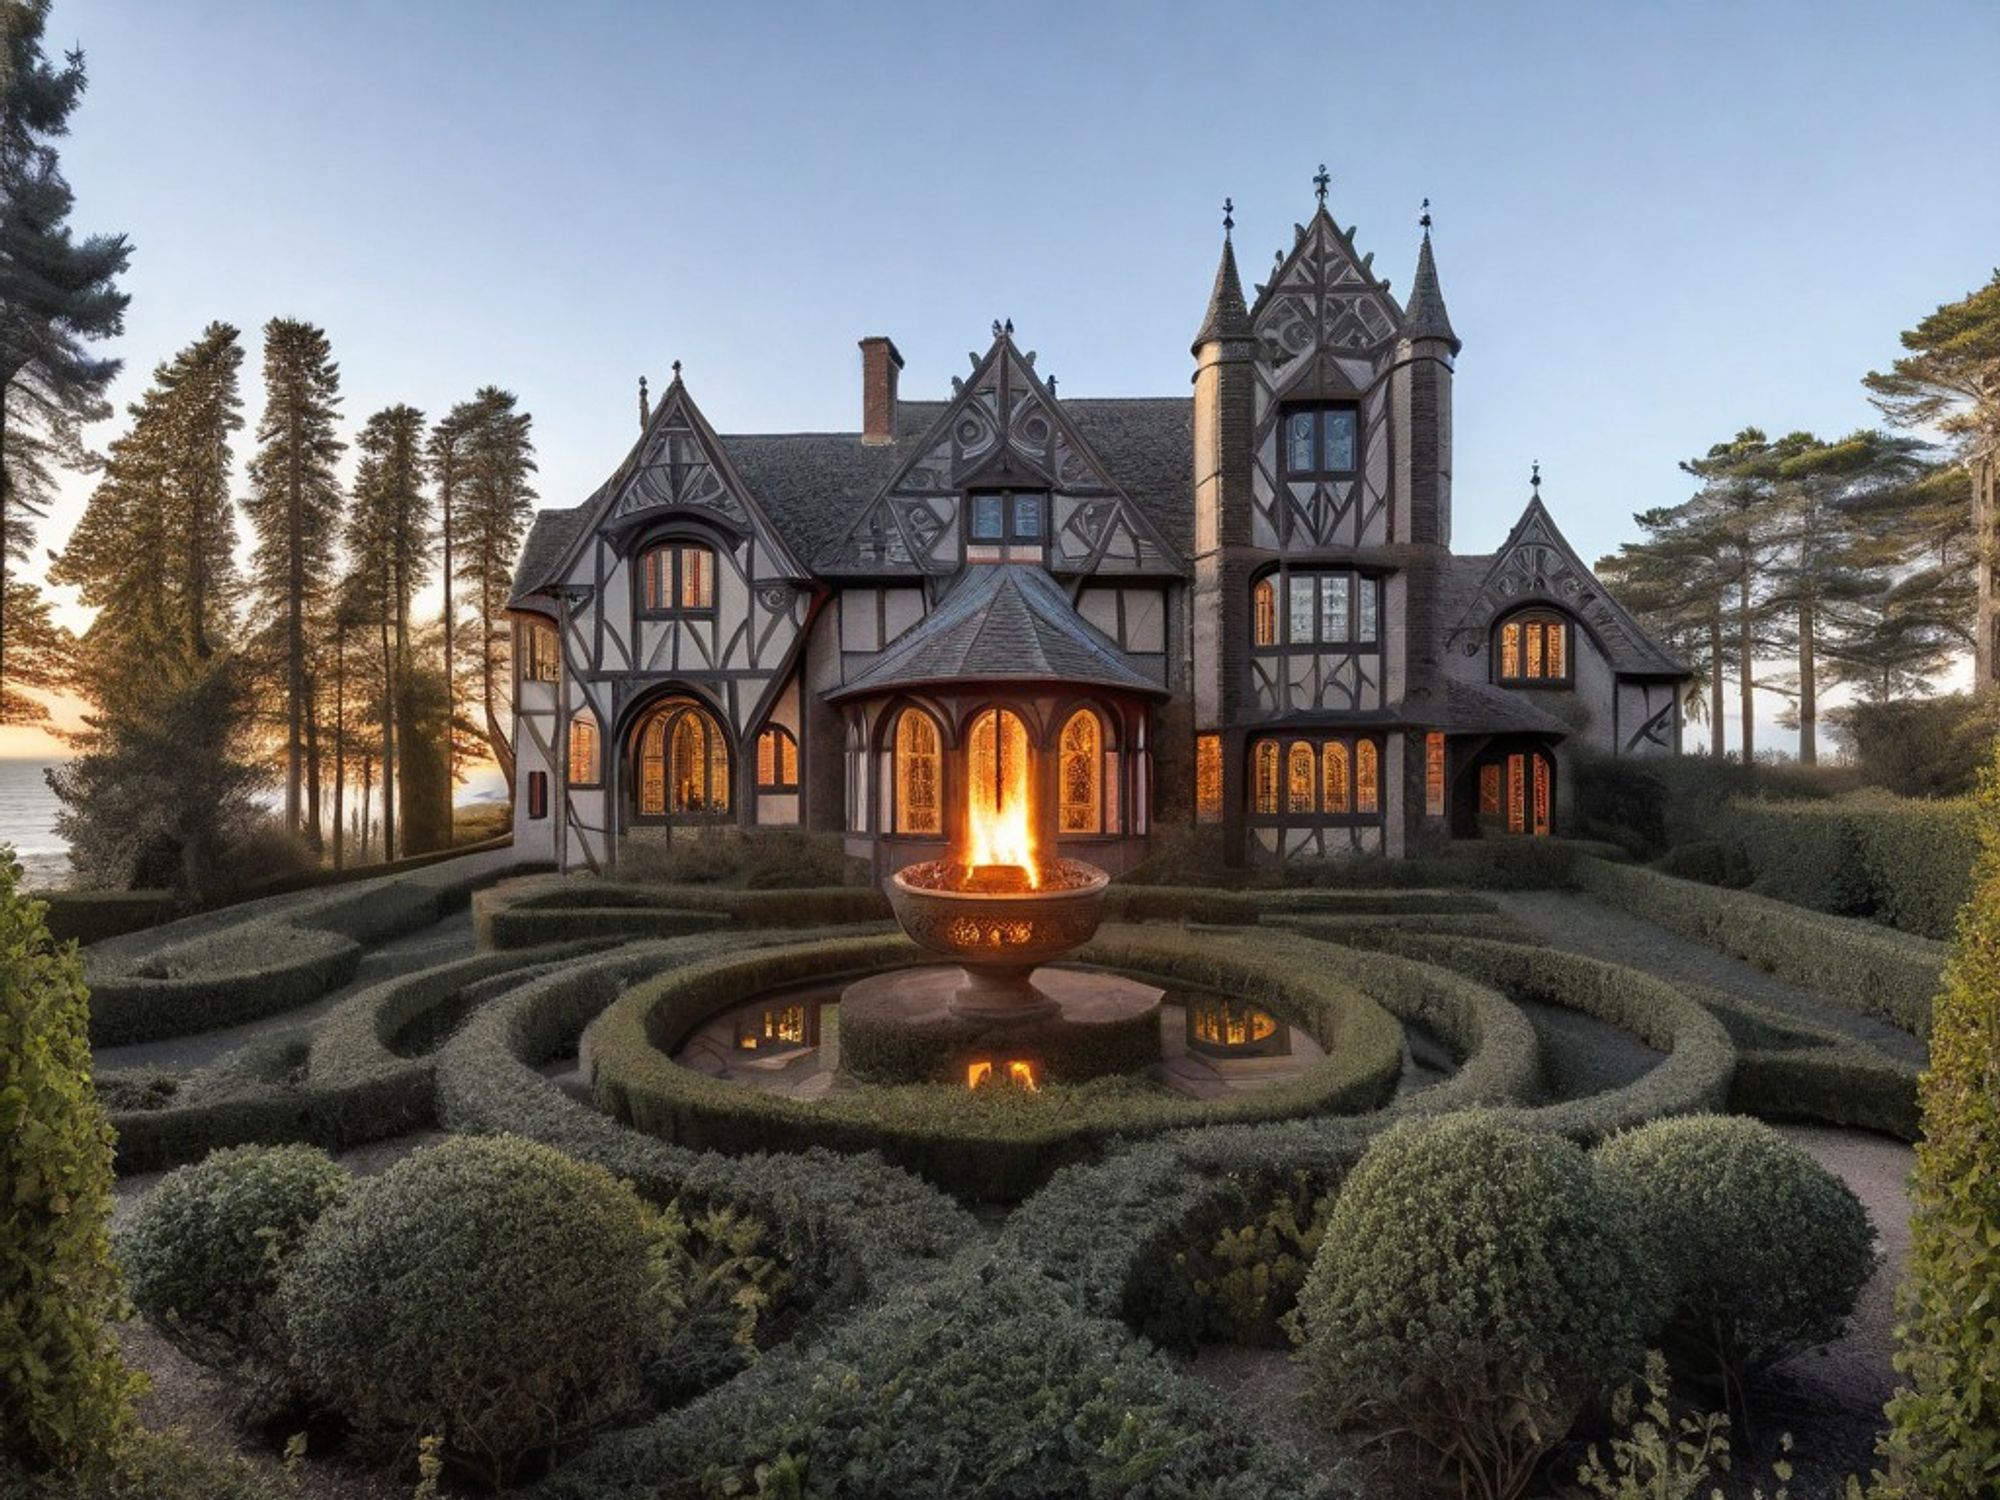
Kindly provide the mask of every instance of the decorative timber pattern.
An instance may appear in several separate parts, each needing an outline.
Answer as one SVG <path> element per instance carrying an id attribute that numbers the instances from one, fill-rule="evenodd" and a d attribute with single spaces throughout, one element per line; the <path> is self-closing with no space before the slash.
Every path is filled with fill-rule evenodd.
<path id="1" fill-rule="evenodd" d="M 1254 712 L 1259 720 L 1296 715 L 1369 711 L 1383 707 L 1382 657 L 1379 651 L 1320 652 L 1302 650 L 1252 654 L 1249 658 Z"/>
<path id="2" fill-rule="evenodd" d="M 1034 546 L 1034 560 L 1064 574 L 1160 573 L 1180 567 L 1174 550 L 1121 489 L 1065 416 L 1051 389 L 1033 371 L 1034 354 L 1018 350 L 1007 328 L 996 325 L 994 344 L 983 358 L 974 357 L 971 377 L 954 381 L 954 399 L 914 454 L 858 517 L 837 550 L 840 561 L 881 572 L 949 576 L 984 550 L 997 554 L 984 560 L 1026 561 L 1019 538 L 1006 547 L 983 547 L 968 537 L 960 506 L 969 489 L 1045 490 L 1050 500 L 1046 548 Z"/>
<path id="3" fill-rule="evenodd" d="M 1260 291 L 1251 319 L 1261 353 L 1256 363 L 1252 537 L 1256 546 L 1293 552 L 1377 546 L 1392 542 L 1388 372 L 1401 331 L 1402 315 L 1386 284 L 1372 272 L 1372 256 L 1358 256 L 1351 238 L 1322 206 L 1308 226 L 1297 227 L 1295 245 Z M 1287 480 L 1279 441 L 1282 410 L 1287 401 L 1355 401 L 1359 415 L 1361 470 L 1350 479 Z"/>

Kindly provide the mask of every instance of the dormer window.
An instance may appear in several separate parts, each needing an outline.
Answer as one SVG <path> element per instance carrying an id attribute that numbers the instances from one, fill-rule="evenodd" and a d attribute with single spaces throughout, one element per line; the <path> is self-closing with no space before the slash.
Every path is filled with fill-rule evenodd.
<path id="1" fill-rule="evenodd" d="M 715 566 L 713 550 L 702 544 L 671 542 L 653 546 L 643 553 L 640 561 L 641 609 L 650 614 L 673 614 L 704 612 L 713 610 Z"/>
<path id="2" fill-rule="evenodd" d="M 1010 544 L 1040 546 L 1044 538 L 1046 495 L 1043 491 L 973 490 L 968 494 L 969 508 L 968 537 L 975 543 Z"/>
<path id="3" fill-rule="evenodd" d="M 1497 680 L 1504 684 L 1566 686 L 1572 681 L 1569 619 L 1553 610 L 1532 610 L 1513 615 L 1498 628 Z"/>
<path id="4" fill-rule="evenodd" d="M 1352 477 L 1359 468 L 1358 412 L 1353 403 L 1317 403 L 1285 407 L 1283 422 L 1284 439 L 1283 448 L 1285 476 L 1291 479 L 1324 479 Z"/>

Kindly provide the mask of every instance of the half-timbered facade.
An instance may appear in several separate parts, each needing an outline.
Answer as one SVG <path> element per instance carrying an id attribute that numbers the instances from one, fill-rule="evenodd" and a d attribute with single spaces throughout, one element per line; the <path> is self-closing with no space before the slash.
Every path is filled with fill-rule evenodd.
<path id="1" fill-rule="evenodd" d="M 967 812 L 1014 757 L 1030 767 L 1036 835 L 1115 870 L 1139 860 L 1161 820 L 1218 824 L 1234 857 L 1263 861 L 1406 853 L 1456 837 L 1550 834 L 1564 822 L 1564 763 L 1582 746 L 1607 754 L 1676 754 L 1683 669 L 1605 591 L 1559 533 L 1538 491 L 1496 554 L 1451 553 L 1451 387 L 1460 345 L 1447 316 L 1426 225 L 1408 303 L 1399 303 L 1324 205 L 1246 303 L 1228 236 L 1194 354 L 1191 398 L 1061 399 L 1004 323 L 943 400 L 899 400 L 900 355 L 888 338 L 862 339 L 863 423 L 858 433 L 721 436 L 701 414 L 678 370 L 620 469 L 582 506 L 538 514 L 514 587 L 517 845 L 573 868 L 607 868 L 635 844 L 705 827 L 799 826 L 845 833 L 851 851 L 886 870 L 961 842 Z"/>

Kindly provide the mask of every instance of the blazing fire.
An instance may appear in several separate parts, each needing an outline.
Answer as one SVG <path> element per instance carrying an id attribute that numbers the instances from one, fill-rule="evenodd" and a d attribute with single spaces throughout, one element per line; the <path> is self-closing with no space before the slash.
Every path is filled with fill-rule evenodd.
<path id="1" fill-rule="evenodd" d="M 1029 753 L 1025 726 L 1015 713 L 995 709 L 982 714 L 974 723 L 968 748 L 969 792 L 968 846 L 963 854 L 976 882 L 1000 887 L 1008 882 L 997 876 L 982 879 L 979 872 L 1000 869 L 1019 871 L 1028 889 L 1039 889 L 1040 877 L 1029 813 Z"/>
<path id="2" fill-rule="evenodd" d="M 988 1059 L 970 1063 L 967 1073 L 968 1088 L 974 1090 L 984 1087 L 1013 1087 L 1029 1092 L 1038 1092 L 1038 1084 L 1032 1062 L 1022 1060 L 1007 1061 L 1004 1075 L 996 1071 L 996 1064 Z"/>

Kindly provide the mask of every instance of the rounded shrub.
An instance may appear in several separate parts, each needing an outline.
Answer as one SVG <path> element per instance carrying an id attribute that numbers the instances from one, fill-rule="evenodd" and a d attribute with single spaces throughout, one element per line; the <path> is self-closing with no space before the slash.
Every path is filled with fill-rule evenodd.
<path id="1" fill-rule="evenodd" d="M 1629 1207 L 1635 1232 L 1657 1264 L 1671 1304 L 1665 1343 L 1684 1365 L 1731 1384 L 1789 1356 L 1838 1336 L 1876 1262 L 1872 1230 L 1862 1206 L 1847 1186 L 1797 1145 L 1749 1118 L 1706 1115 L 1662 1120 L 1618 1135 L 1597 1148 L 1596 1156 L 1607 1187 Z"/>
<path id="2" fill-rule="evenodd" d="M 1623 1221 L 1580 1148 L 1555 1135 L 1512 1126 L 1479 1111 L 1398 1125 L 1371 1145 L 1340 1192 L 1299 1301 L 1298 1332 L 1318 1392 L 1335 1422 L 1407 1429 L 1459 1476 L 1467 1492 L 1505 1500 L 1522 1492 L 1540 1455 L 1563 1438 L 1580 1408 L 1636 1365 L 1658 1296 Z"/>
<path id="3" fill-rule="evenodd" d="M 285 1323 L 303 1367 L 322 1396 L 364 1435 L 405 1446 L 424 1436 L 441 1436 L 448 1463 L 490 1485 L 509 1483 L 524 1459 L 580 1434 L 629 1406 L 639 1388 L 643 1362 L 662 1334 L 663 1312 L 648 1213 L 634 1192 L 607 1172 L 537 1144 L 510 1137 L 460 1137 L 412 1155 L 357 1188 L 315 1227 L 279 1290 Z"/>
<path id="4" fill-rule="evenodd" d="M 316 1147 L 292 1145 L 279 1147 L 246 1146 L 213 1152 L 202 1162 L 172 1171 L 140 1205 L 118 1245 L 133 1303 L 170 1343 L 198 1362 L 253 1378 L 284 1367 L 287 1347 L 275 1300 L 282 1273 L 318 1219 L 349 1192 L 350 1175 Z"/>

